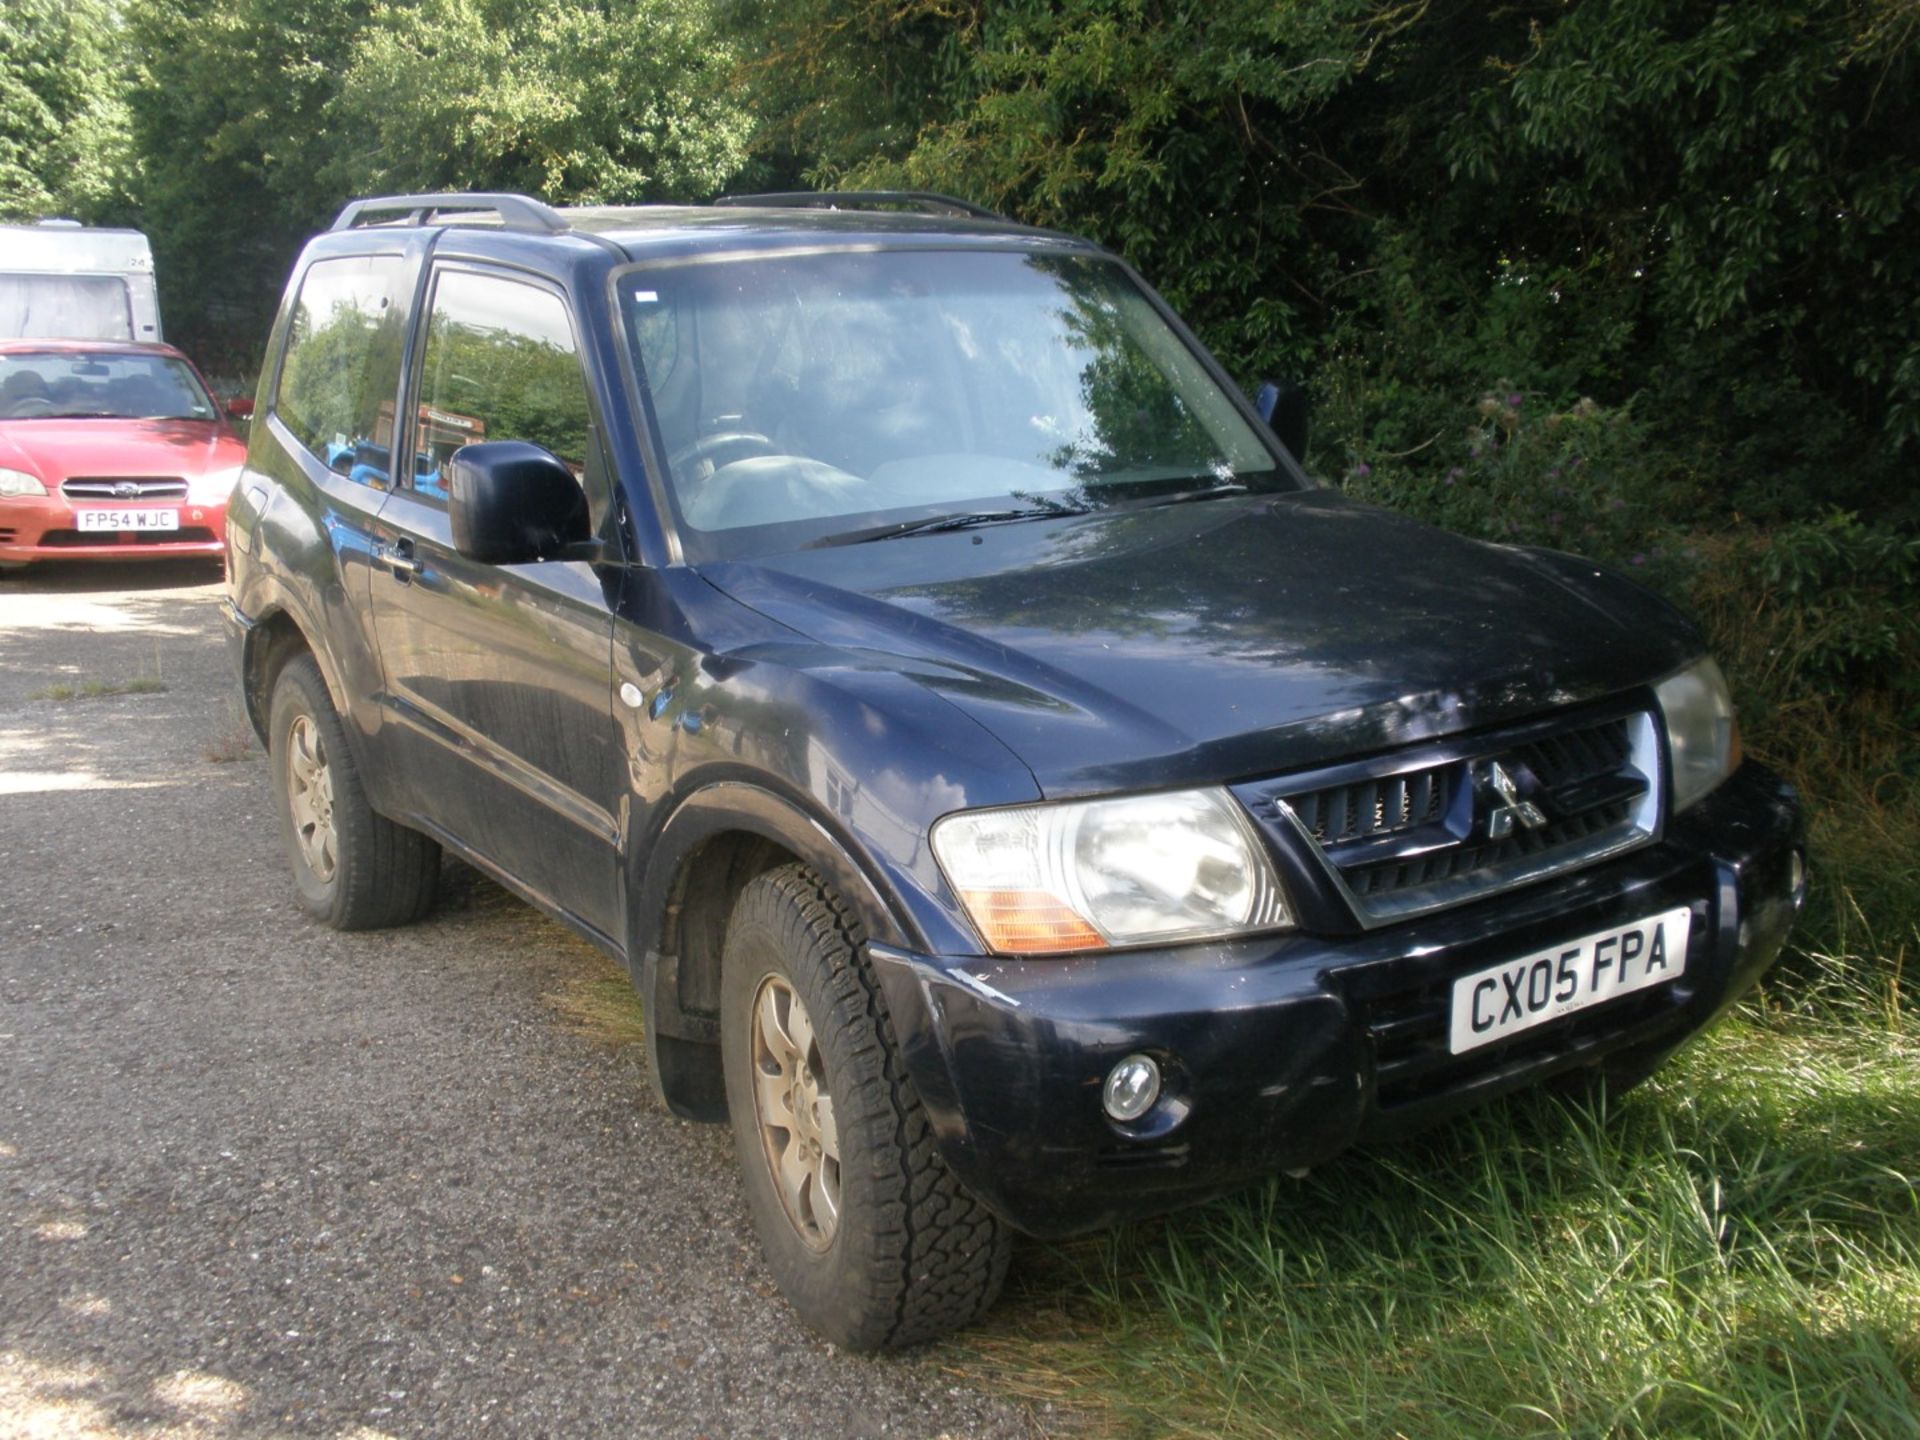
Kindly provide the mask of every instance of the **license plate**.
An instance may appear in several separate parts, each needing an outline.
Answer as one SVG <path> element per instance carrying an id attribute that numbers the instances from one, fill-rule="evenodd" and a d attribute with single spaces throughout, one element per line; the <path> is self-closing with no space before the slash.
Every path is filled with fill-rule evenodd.
<path id="1" fill-rule="evenodd" d="M 179 526 L 179 512 L 175 509 L 129 508 L 81 509 L 76 512 L 77 528 L 81 531 L 154 531 L 177 530 Z"/>
<path id="2" fill-rule="evenodd" d="M 1563 1016 L 1677 978 L 1685 968 L 1691 911 L 1680 907 L 1629 925 L 1601 931 L 1473 973 L 1454 982 L 1451 1001 L 1450 1052 L 1458 1055 Z"/>

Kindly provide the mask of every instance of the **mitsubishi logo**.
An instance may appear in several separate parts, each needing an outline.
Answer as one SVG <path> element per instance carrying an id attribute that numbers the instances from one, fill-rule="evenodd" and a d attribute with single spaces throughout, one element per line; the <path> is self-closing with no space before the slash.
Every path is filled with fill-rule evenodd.
<path id="1" fill-rule="evenodd" d="M 1490 809 L 1487 816 L 1487 836 L 1489 840 L 1502 840 L 1512 833 L 1516 823 L 1530 829 L 1539 829 L 1547 824 L 1546 816 L 1537 805 L 1521 796 L 1518 782 L 1500 761 L 1488 761 L 1477 777 L 1499 802 Z"/>

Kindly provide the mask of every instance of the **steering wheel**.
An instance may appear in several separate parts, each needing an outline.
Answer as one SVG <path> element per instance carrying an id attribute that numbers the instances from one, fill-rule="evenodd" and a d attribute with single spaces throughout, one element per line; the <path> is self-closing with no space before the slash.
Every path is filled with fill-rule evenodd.
<path id="1" fill-rule="evenodd" d="M 700 437 L 668 457 L 670 469 L 677 475 L 682 473 L 683 468 L 704 460 L 712 462 L 714 468 L 755 455 L 770 455 L 781 453 L 779 447 L 762 433 L 745 431 L 722 431 Z M 726 456 L 724 460 L 715 457 Z"/>
<path id="2" fill-rule="evenodd" d="M 54 408 L 53 402 L 49 398 L 34 396 L 27 396 L 14 401 L 7 411 L 7 418 L 37 418 L 52 415 Z"/>

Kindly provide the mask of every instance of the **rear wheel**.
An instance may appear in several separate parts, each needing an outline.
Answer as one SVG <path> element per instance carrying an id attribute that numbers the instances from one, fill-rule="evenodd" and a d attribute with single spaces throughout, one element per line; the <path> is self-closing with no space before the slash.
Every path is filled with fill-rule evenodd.
<path id="1" fill-rule="evenodd" d="M 342 725 L 312 656 L 302 654 L 287 662 L 275 680 L 267 736 L 276 809 L 301 908 L 323 923 L 344 930 L 387 927 L 416 921 L 431 908 L 439 873 L 440 847 L 429 838 L 378 815 L 369 807 Z"/>
<path id="2" fill-rule="evenodd" d="M 764 873 L 745 886 L 730 920 L 723 956 L 722 1037 L 728 1104 L 749 1207 L 774 1278 L 803 1320 L 836 1342 L 861 1351 L 912 1345 L 972 1322 L 993 1302 L 1004 1280 L 1010 1248 L 1008 1228 L 960 1185 L 935 1150 L 928 1118 L 903 1068 L 883 1000 L 859 950 L 864 936 L 843 900 L 806 867 L 791 865 Z"/>

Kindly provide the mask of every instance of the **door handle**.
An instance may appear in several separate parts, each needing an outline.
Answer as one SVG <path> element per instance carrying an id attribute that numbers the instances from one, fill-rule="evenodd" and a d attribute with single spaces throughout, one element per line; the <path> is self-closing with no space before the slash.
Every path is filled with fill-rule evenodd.
<path id="1" fill-rule="evenodd" d="M 393 574 L 394 578 L 401 583 L 408 583 L 421 567 L 414 555 L 413 541 L 406 539 L 399 539 L 392 544 L 376 547 L 375 559 Z"/>

